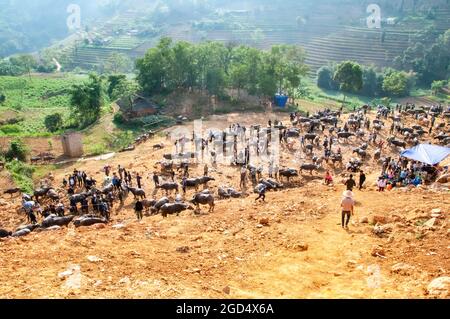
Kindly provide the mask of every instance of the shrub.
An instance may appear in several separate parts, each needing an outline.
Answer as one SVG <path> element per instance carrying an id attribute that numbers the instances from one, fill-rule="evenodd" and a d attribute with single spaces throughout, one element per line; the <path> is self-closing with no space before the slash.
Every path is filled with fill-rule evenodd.
<path id="1" fill-rule="evenodd" d="M 12 135 L 17 134 L 22 132 L 22 130 L 20 126 L 15 124 L 10 124 L 6 125 L 3 125 L 0 129 L 5 135 Z"/>
<path id="2" fill-rule="evenodd" d="M 10 145 L 8 150 L 5 156 L 7 160 L 12 160 L 16 158 L 20 161 L 24 162 L 25 161 L 28 154 L 28 149 L 27 147 L 21 139 L 17 138 L 10 142 Z"/>
<path id="3" fill-rule="evenodd" d="M 58 131 L 62 127 L 63 123 L 62 115 L 59 113 L 55 113 L 45 117 L 44 122 L 45 126 L 48 131 L 53 133 L 54 132 Z"/>
<path id="4" fill-rule="evenodd" d="M 114 115 L 113 122 L 116 124 L 123 124 L 127 121 L 126 120 L 124 116 L 121 112 L 119 112 Z"/>
<path id="5" fill-rule="evenodd" d="M 34 170 L 35 171 L 33 167 L 22 162 L 18 161 L 11 161 L 6 164 L 6 168 L 10 173 L 16 185 L 20 188 L 22 192 L 28 193 L 32 193 L 34 188 L 32 176 L 33 177 Z"/>

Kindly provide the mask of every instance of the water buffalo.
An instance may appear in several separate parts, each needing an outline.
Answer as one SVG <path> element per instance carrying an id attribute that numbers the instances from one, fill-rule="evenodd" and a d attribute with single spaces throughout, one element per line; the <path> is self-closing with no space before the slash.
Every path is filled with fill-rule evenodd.
<path id="1" fill-rule="evenodd" d="M 317 134 L 307 133 L 309 134 L 305 134 L 304 138 L 306 139 L 304 140 L 308 140 L 312 143 L 317 137 Z"/>
<path id="2" fill-rule="evenodd" d="M 142 204 L 146 211 L 147 212 L 149 212 L 151 208 L 153 208 L 157 202 L 156 200 L 150 200 L 144 199 L 143 201 L 142 199 Z"/>
<path id="3" fill-rule="evenodd" d="M 299 175 L 297 170 L 290 168 L 286 169 L 280 169 L 279 171 L 279 175 L 287 178 L 288 183 L 290 182 L 290 178 L 293 177 L 297 177 Z"/>
<path id="4" fill-rule="evenodd" d="M 96 216 L 90 215 L 85 215 L 73 221 L 76 228 L 83 226 L 90 226 L 96 224 L 103 223 L 101 224 L 106 224 L 108 223 L 107 219 L 103 218 L 100 218 Z"/>
<path id="5" fill-rule="evenodd" d="M 34 191 L 33 195 L 37 203 L 38 201 L 39 203 L 39 197 L 42 197 L 46 195 L 47 193 L 51 188 L 50 187 L 46 187 L 44 188 L 38 189 Z"/>
<path id="6" fill-rule="evenodd" d="M 155 203 L 151 209 L 152 212 L 154 213 L 158 213 L 160 209 L 163 205 L 168 204 L 170 202 L 169 198 L 165 197 L 163 197 Z"/>
<path id="7" fill-rule="evenodd" d="M 367 154 L 368 153 L 364 150 L 360 148 L 355 148 L 354 150 L 353 148 L 353 153 L 355 153 L 359 155 L 362 159 L 366 158 Z"/>
<path id="8" fill-rule="evenodd" d="M 22 229 L 13 233 L 11 236 L 14 237 L 20 237 L 25 236 L 30 234 L 32 232 L 29 229 L 25 228 L 23 229 Z"/>
<path id="9" fill-rule="evenodd" d="M 214 196 L 211 194 L 201 193 L 199 193 L 195 195 L 191 201 L 192 204 L 196 205 L 196 206 L 198 210 L 200 209 L 200 205 L 209 205 L 209 213 L 215 212 L 214 211 L 215 205 L 214 200 Z"/>
<path id="10" fill-rule="evenodd" d="M 303 170 L 311 171 L 310 172 L 311 176 L 312 175 L 312 171 L 320 169 L 319 168 L 319 166 L 315 164 L 302 164 L 300 167 L 300 171 L 302 174 Z"/>
<path id="11" fill-rule="evenodd" d="M 56 201 L 60 199 L 60 197 L 58 193 L 54 189 L 50 189 L 47 193 L 46 196 L 52 200 Z"/>
<path id="12" fill-rule="evenodd" d="M 232 198 L 238 198 L 242 197 L 242 192 L 238 192 L 234 189 L 232 188 L 220 187 L 218 190 L 218 194 L 219 198 L 227 198 L 225 199 Z"/>
<path id="13" fill-rule="evenodd" d="M 275 190 L 283 188 L 283 184 L 281 184 L 271 179 L 260 179 L 259 182 L 259 184 L 265 185 L 267 190 Z"/>
<path id="14" fill-rule="evenodd" d="M 8 190 L 4 191 L 4 194 L 10 194 L 12 199 L 13 194 L 20 193 L 21 191 L 21 189 L 19 188 L 12 188 L 10 189 L 6 189 Z"/>
<path id="15" fill-rule="evenodd" d="M 351 137 L 355 135 L 354 133 L 346 132 L 340 132 L 337 135 L 339 140 L 340 139 L 344 139 L 346 140 Z"/>
<path id="16" fill-rule="evenodd" d="M 8 237 L 12 235 L 12 232 L 2 229 L 0 229 L 0 238 L 4 238 Z"/>
<path id="17" fill-rule="evenodd" d="M 146 195 L 144 190 L 139 188 L 129 187 L 127 185 L 127 190 L 131 192 L 134 196 L 135 200 L 136 199 L 140 197 L 141 199 L 145 199 Z"/>
<path id="18" fill-rule="evenodd" d="M 54 226 L 68 226 L 70 222 L 74 219 L 74 216 L 70 216 L 60 217 L 53 215 L 51 215 L 44 219 L 44 220 L 42 223 L 42 227 L 44 228 L 48 228 Z"/>
<path id="19" fill-rule="evenodd" d="M 179 190 L 179 185 L 177 183 L 173 182 L 167 182 L 162 184 L 156 187 L 159 188 L 160 188 L 166 191 L 167 195 L 168 194 L 170 190 L 171 191 L 175 190 L 177 193 Z"/>
<path id="20" fill-rule="evenodd" d="M 406 142 L 397 140 L 393 138 L 390 138 L 387 140 L 390 145 L 395 145 L 393 146 L 405 148 L 406 146 Z"/>
<path id="21" fill-rule="evenodd" d="M 173 214 L 177 214 L 178 217 L 181 212 L 182 212 L 189 209 L 189 210 L 193 210 L 194 209 L 192 206 L 185 203 L 166 203 L 168 204 L 164 204 L 160 209 L 161 212 L 163 217 L 165 218 L 169 215 Z"/>

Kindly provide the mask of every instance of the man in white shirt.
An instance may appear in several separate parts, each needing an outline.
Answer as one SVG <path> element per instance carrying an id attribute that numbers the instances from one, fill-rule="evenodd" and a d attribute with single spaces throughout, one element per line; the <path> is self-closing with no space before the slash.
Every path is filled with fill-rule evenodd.
<path id="1" fill-rule="evenodd" d="M 355 203 L 353 199 L 353 193 L 348 190 L 343 193 L 343 198 L 341 203 L 342 211 L 342 228 L 347 229 L 348 231 L 348 226 L 350 219 L 351 216 L 354 215 L 354 207 Z"/>

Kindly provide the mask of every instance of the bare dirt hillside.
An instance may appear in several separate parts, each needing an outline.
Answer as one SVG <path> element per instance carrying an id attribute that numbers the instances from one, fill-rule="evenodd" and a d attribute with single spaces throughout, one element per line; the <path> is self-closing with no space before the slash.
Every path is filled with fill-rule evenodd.
<path id="1" fill-rule="evenodd" d="M 146 216 L 142 222 L 135 221 L 132 195 L 128 198 L 124 207 L 114 206 L 111 224 L 76 229 L 72 226 L 53 231 L 33 233 L 25 237 L 0 240 L 0 297 L 5 298 L 367 298 L 423 298 L 448 296 L 448 283 L 444 279 L 439 289 L 428 286 L 433 279 L 450 276 L 448 215 L 450 208 L 449 192 L 426 187 L 378 193 L 373 186 L 379 169 L 371 159 L 364 168 L 368 173 L 368 187 L 361 191 L 355 191 L 357 208 L 348 232 L 341 228 L 339 205 L 344 188 L 339 169 L 335 173 L 335 186 L 324 186 L 321 179 L 322 173 L 311 176 L 307 173 L 280 191 L 267 193 L 266 203 L 255 202 L 256 195 L 252 194 L 245 198 L 217 201 L 214 213 L 207 214 L 204 206 L 202 215 L 187 211 L 178 216 Z M 57 187 L 64 176 L 78 167 L 101 181 L 105 163 L 115 167 L 120 164 L 134 172 L 145 174 L 144 188 L 149 196 L 154 191 L 152 181 L 146 177 L 155 170 L 155 163 L 172 150 L 168 144 L 164 150 L 154 151 L 152 145 L 161 142 L 168 143 L 164 137 L 156 137 L 131 152 L 118 154 L 105 161 L 89 161 L 70 164 L 54 173 Z M 222 128 L 232 123 L 255 124 L 286 115 L 265 114 L 214 116 L 204 126 Z M 1 199 L 0 228 L 13 229 L 26 221 L 16 210 L 21 201 L 7 196 Z M 210 173 L 216 180 L 208 187 L 215 192 L 221 185 L 239 186 L 238 168 L 220 165 Z M 285 150 L 281 164 L 294 168 L 307 159 Z M 191 169 L 190 176 L 202 176 L 203 166 Z M 341 146 L 345 154 L 360 141 Z M 379 235 L 372 232 L 378 222 Z M 190 190 L 187 200 L 194 194 Z"/>

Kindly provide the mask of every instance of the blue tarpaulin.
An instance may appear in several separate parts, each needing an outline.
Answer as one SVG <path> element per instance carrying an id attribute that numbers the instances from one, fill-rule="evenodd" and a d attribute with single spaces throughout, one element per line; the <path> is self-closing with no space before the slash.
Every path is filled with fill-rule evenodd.
<path id="1" fill-rule="evenodd" d="M 285 107 L 287 103 L 288 100 L 288 96 L 277 94 L 276 94 L 274 99 L 275 101 L 276 106 L 281 107 Z"/>
<path id="2" fill-rule="evenodd" d="M 430 165 L 434 165 L 439 163 L 443 161 L 447 157 L 450 155 L 450 148 L 435 145 L 427 144 L 420 144 L 413 148 L 402 152 L 401 156 L 414 160 L 422 162 Z"/>

